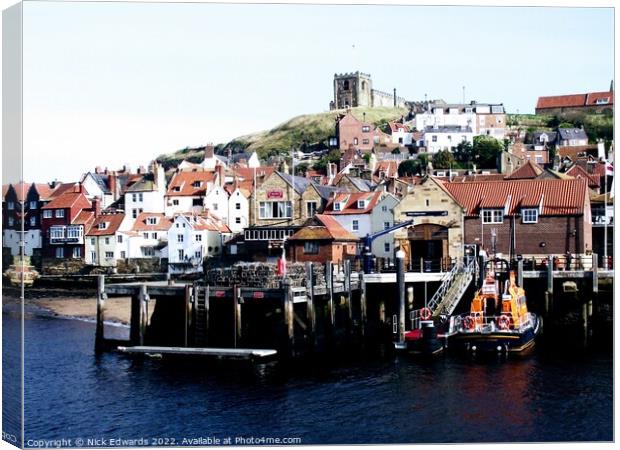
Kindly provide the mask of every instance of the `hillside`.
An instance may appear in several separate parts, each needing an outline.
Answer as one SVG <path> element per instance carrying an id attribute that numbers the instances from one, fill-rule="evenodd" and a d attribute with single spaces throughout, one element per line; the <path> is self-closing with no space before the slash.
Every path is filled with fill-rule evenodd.
<path id="1" fill-rule="evenodd" d="M 305 142 L 309 145 L 316 145 L 324 142 L 335 133 L 335 119 L 337 114 L 345 112 L 342 110 L 297 116 L 269 130 L 238 137 L 226 144 L 220 144 L 216 145 L 216 151 L 221 152 L 231 149 L 235 152 L 247 151 L 249 152 L 256 151 L 261 159 L 275 154 L 289 152 L 292 146 L 299 146 Z M 365 119 L 374 124 L 380 126 L 391 120 L 395 120 L 408 113 L 407 108 L 370 108 L 360 107 L 352 109 L 354 116 L 361 120 Z M 177 164 L 184 159 L 196 162 L 203 156 L 202 152 L 191 148 L 186 148 L 170 154 L 161 155 L 157 158 L 168 167 Z"/>

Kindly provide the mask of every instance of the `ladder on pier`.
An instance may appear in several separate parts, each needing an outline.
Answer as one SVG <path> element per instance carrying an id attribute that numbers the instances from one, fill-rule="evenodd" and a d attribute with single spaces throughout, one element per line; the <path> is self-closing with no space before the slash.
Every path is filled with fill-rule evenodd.
<path id="1" fill-rule="evenodd" d="M 208 309 L 207 305 L 209 292 L 209 288 L 204 286 L 196 286 L 195 293 L 195 310 L 194 333 L 194 345 L 197 347 L 206 347 L 208 330 Z"/>
<path id="2" fill-rule="evenodd" d="M 428 303 L 428 307 L 431 311 L 434 318 L 442 314 L 451 315 L 467 290 L 475 275 L 477 264 L 474 258 L 466 264 L 459 262 L 444 277 L 440 286 Z"/>

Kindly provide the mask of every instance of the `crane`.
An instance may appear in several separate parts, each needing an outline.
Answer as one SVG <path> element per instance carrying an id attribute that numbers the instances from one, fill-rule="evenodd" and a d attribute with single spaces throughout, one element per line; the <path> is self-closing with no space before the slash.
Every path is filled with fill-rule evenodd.
<path id="1" fill-rule="evenodd" d="M 397 230 L 414 224 L 414 220 L 412 219 L 401 222 L 383 230 L 366 235 L 363 239 L 364 250 L 363 251 L 363 267 L 364 273 L 370 273 L 372 270 L 372 259 L 373 255 L 371 249 L 372 242 L 377 238 L 382 236 L 388 234 L 392 233 Z"/>

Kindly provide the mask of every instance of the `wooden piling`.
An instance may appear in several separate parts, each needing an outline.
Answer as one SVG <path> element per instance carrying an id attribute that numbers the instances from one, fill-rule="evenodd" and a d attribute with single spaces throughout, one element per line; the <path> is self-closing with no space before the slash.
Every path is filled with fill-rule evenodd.
<path id="1" fill-rule="evenodd" d="M 335 325 L 334 298 L 333 300 L 333 266 L 332 262 L 327 262 L 325 265 L 325 274 L 328 293 L 328 303 L 329 307 L 330 323 L 332 327 Z"/>
<path id="2" fill-rule="evenodd" d="M 524 266 L 523 259 L 519 259 L 517 262 L 517 283 L 519 287 L 523 287 L 523 272 Z"/>
<path id="3" fill-rule="evenodd" d="M 599 290 L 598 285 L 598 255 L 594 252 L 592 255 L 592 291 L 597 294 Z"/>
<path id="4" fill-rule="evenodd" d="M 144 343 L 146 332 L 146 328 L 148 319 L 147 314 L 147 303 L 149 300 L 149 298 L 146 284 L 141 284 L 139 292 L 139 332 L 138 341 L 140 346 L 144 345 Z"/>
<path id="5" fill-rule="evenodd" d="M 398 337 L 400 343 L 404 343 L 405 337 L 405 313 L 406 309 L 405 298 L 405 283 L 404 278 L 405 274 L 404 259 L 404 253 L 401 249 L 396 252 L 397 274 L 397 284 L 399 303 L 398 326 Z"/>
<path id="6" fill-rule="evenodd" d="M 315 333 L 316 329 L 316 318 L 314 304 L 314 275 L 313 264 L 310 262 L 306 262 L 305 265 L 306 282 L 307 314 L 307 319 L 309 326 L 310 330 L 310 338 L 312 342 L 313 348 L 316 344 L 316 337 Z"/>
<path id="7" fill-rule="evenodd" d="M 140 301 L 139 288 L 132 292 L 131 301 L 131 306 L 130 329 L 130 339 L 131 345 L 140 345 Z"/>
<path id="8" fill-rule="evenodd" d="M 184 303 L 184 310 L 185 314 L 184 321 L 184 346 L 187 347 L 189 346 L 189 342 L 188 342 L 190 323 L 189 324 L 190 318 L 190 306 L 192 294 L 192 290 L 195 292 L 195 289 L 193 289 L 187 284 L 185 288 Z"/>
<path id="9" fill-rule="evenodd" d="M 104 275 L 99 275 L 97 279 L 97 317 L 95 343 L 95 348 L 96 352 L 101 352 L 104 348 L 104 318 L 106 294 L 105 293 L 105 279 Z"/>
<path id="10" fill-rule="evenodd" d="M 353 320 L 353 314 L 351 296 L 352 296 L 351 281 L 351 260 L 345 260 L 344 263 L 345 280 L 346 300 L 348 309 L 348 313 L 349 323 L 351 324 Z"/>
<path id="11" fill-rule="evenodd" d="M 241 337 L 241 306 L 239 301 L 240 293 L 240 289 L 237 284 L 233 284 L 233 304 L 234 326 L 234 348 L 238 347 Z"/>
<path id="12" fill-rule="evenodd" d="M 362 336 L 365 336 L 366 332 L 367 320 L 367 309 L 366 288 L 366 284 L 364 280 L 364 275 L 361 271 L 358 276 L 359 276 L 360 301 L 362 329 L 361 330 Z"/>
<path id="13" fill-rule="evenodd" d="M 204 344 L 205 346 L 209 344 L 209 334 L 210 312 L 210 287 L 208 284 L 205 288 L 205 312 L 204 325 L 203 323 L 204 329 Z"/>
<path id="14" fill-rule="evenodd" d="M 291 289 L 291 282 L 289 278 L 285 277 L 282 281 L 282 288 L 284 292 L 284 318 L 287 329 L 289 355 L 294 357 L 294 320 L 293 297 Z"/>

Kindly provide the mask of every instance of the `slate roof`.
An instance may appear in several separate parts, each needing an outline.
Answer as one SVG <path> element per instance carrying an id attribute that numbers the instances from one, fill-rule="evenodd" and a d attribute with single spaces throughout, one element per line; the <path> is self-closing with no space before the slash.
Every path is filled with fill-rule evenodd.
<path id="1" fill-rule="evenodd" d="M 547 143 L 551 145 L 556 143 L 558 133 L 554 131 L 536 131 L 527 135 L 527 142 L 533 144 L 541 144 L 540 138 L 544 133 L 548 138 Z"/>
<path id="2" fill-rule="evenodd" d="M 494 182 L 454 183 L 442 183 L 445 190 L 447 190 L 466 211 L 466 216 L 479 216 L 481 207 L 494 208 L 502 208 L 508 203 L 508 215 L 514 215 L 520 212 L 520 208 L 524 206 L 538 206 L 542 198 L 542 208 L 541 215 L 583 215 L 587 193 L 587 186 L 584 180 L 578 179 L 565 180 L 557 179 L 537 179 L 535 180 L 510 180 Z"/>
<path id="3" fill-rule="evenodd" d="M 277 172 L 286 182 L 290 186 L 292 186 L 297 193 L 301 194 L 306 190 L 309 185 L 314 184 L 312 180 L 299 176 L 295 176 L 293 177 L 289 174 L 282 172 Z"/>
<path id="4" fill-rule="evenodd" d="M 587 140 L 588 137 L 584 130 L 580 128 L 559 128 L 558 131 L 561 140 L 579 139 L 583 139 Z"/>

